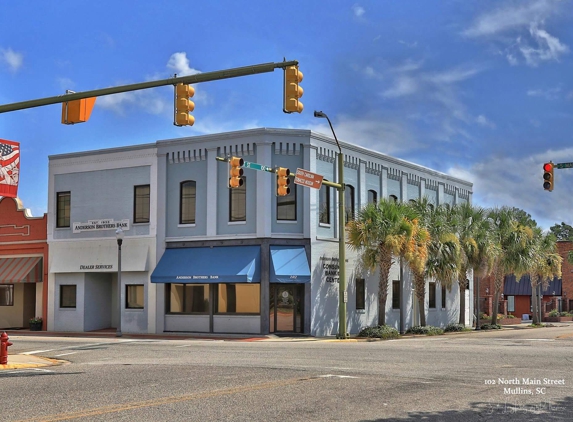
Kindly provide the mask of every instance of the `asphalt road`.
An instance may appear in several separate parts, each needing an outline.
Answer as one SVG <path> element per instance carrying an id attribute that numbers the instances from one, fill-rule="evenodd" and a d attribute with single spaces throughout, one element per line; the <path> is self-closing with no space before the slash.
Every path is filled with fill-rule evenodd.
<path id="1" fill-rule="evenodd" d="M 278 420 L 301 421 L 366 421 L 385 420 L 418 421 L 573 421 L 573 325 L 555 328 L 529 329 L 466 333 L 432 337 L 418 337 L 387 341 L 361 342 L 319 341 L 300 339 L 291 341 L 145 340 L 11 336 L 10 353 L 26 353 L 67 361 L 61 365 L 44 368 L 0 371 L 0 390 L 3 420 L 54 421 L 59 420 L 106 421 L 261 421 Z"/>

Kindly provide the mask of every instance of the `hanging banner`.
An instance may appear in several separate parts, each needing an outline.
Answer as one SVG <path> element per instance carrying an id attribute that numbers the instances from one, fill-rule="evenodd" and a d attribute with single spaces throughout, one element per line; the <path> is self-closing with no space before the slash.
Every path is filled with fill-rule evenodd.
<path id="1" fill-rule="evenodd" d="M 0 196 L 7 197 L 16 198 L 18 186 L 20 165 L 20 158 L 19 143 L 17 142 L 0 139 Z"/>

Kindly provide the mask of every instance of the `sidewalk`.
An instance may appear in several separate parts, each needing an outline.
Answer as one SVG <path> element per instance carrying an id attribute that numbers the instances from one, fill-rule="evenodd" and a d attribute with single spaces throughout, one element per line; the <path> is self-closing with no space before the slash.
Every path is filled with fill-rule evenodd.
<path id="1" fill-rule="evenodd" d="M 8 357 L 8 364 L 4 365 L 0 365 L 0 371 L 4 370 L 17 369 L 35 368 L 39 368 L 56 365 L 62 364 L 65 362 L 59 360 L 46 358 L 30 355 L 17 354 L 13 355 L 9 354 Z"/>

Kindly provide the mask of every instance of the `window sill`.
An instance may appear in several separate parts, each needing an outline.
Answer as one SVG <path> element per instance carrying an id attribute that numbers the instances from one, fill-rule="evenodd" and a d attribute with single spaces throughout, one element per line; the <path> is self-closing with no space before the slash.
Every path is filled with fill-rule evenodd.
<path id="1" fill-rule="evenodd" d="M 234 222 L 228 222 L 228 225 L 246 225 L 246 221 L 236 221 Z"/>
<path id="2" fill-rule="evenodd" d="M 330 223 L 326 224 L 328 223 L 319 223 L 319 227 L 330 228 L 331 228 L 331 224 Z"/>
<path id="3" fill-rule="evenodd" d="M 142 312 L 146 309 L 142 308 L 125 308 L 125 311 L 128 312 Z"/>
<path id="4" fill-rule="evenodd" d="M 299 222 L 296 220 L 277 220 L 277 223 L 280 224 L 296 224 Z"/>
<path id="5" fill-rule="evenodd" d="M 178 224 L 177 228 L 191 228 L 196 227 L 196 224 L 194 223 L 190 223 L 192 224 Z"/>

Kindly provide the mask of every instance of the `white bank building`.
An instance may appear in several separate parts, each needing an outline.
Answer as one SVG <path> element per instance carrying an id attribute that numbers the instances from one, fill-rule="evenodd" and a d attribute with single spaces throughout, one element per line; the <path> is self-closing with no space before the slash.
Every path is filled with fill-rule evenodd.
<path id="1" fill-rule="evenodd" d="M 141 145 L 50 156 L 48 230 L 49 258 L 48 330 L 83 332 L 117 327 L 119 321 L 124 333 L 180 333 L 303 334 L 318 336 L 337 335 L 339 286 L 337 191 L 324 185 L 318 189 L 292 184 L 289 196 L 276 197 L 276 174 L 244 167 L 242 187 L 228 189 L 228 164 L 215 158 L 235 156 L 266 166 L 308 170 L 338 184 L 337 149 L 334 139 L 308 130 L 259 128 L 250 130 L 167 140 Z M 345 205 L 349 216 L 378 198 L 392 198 L 403 202 L 427 197 L 432 204 L 472 202 L 472 183 L 353 144 L 341 142 L 344 160 Z M 347 325 L 350 334 L 377 323 L 378 274 L 361 269 L 355 252 L 346 251 Z M 402 331 L 415 324 L 411 277 L 408 268 L 392 267 L 385 322 Z M 428 279 L 426 305 L 428 325 L 442 326 L 459 319 L 459 291 L 455 285 L 450 292 Z M 473 290 L 466 290 L 466 324 L 471 322 Z M 121 273 L 116 230 L 121 226 L 124 236 L 121 248 Z"/>

